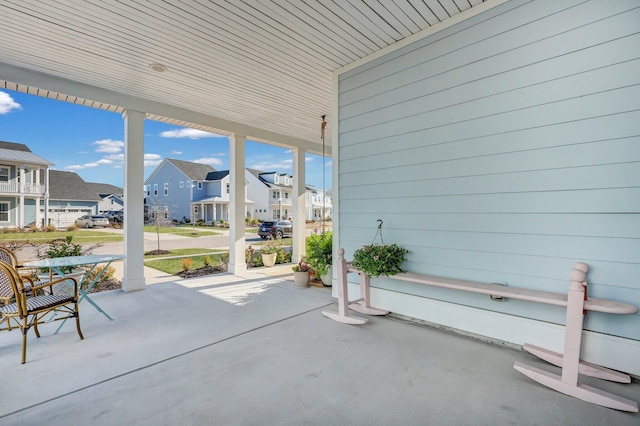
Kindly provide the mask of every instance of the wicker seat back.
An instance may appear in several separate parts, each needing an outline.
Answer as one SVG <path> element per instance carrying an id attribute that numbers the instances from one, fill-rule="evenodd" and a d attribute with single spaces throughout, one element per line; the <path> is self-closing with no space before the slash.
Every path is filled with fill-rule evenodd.
<path id="1" fill-rule="evenodd" d="M 34 285 L 28 277 L 21 277 L 13 266 L 5 262 L 0 261 L 0 289 L 6 288 L 7 282 L 11 290 L 11 298 L 13 302 L 0 307 L 0 330 L 9 330 L 19 327 L 22 332 L 22 363 L 26 362 L 27 335 L 29 329 L 33 326 L 35 334 L 39 339 L 38 325 L 47 322 L 75 318 L 77 332 L 80 339 L 84 339 L 80 327 L 78 308 L 78 285 L 76 280 L 72 278 L 63 278 L 40 285 Z M 39 289 L 64 281 L 70 282 L 73 286 L 73 291 L 71 295 L 55 295 L 51 294 L 41 295 L 35 295 Z M 12 319 L 18 326 L 10 324 Z M 6 323 L 6 327 L 2 328 L 2 323 Z"/>

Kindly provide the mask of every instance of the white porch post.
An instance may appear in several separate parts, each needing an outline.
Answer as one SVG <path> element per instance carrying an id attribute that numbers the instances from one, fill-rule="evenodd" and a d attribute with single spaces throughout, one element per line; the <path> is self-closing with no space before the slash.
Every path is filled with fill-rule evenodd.
<path id="1" fill-rule="evenodd" d="M 41 200 L 40 196 L 41 192 L 40 179 L 40 169 L 32 169 L 32 175 L 35 180 L 35 187 L 38 195 L 35 200 L 35 221 L 36 227 L 40 227 L 42 225 L 41 220 L 41 215 L 40 210 Z"/>
<path id="2" fill-rule="evenodd" d="M 20 228 L 24 227 L 25 223 L 24 224 L 25 218 L 24 220 L 25 201 L 24 197 L 25 187 L 25 179 L 24 166 L 21 165 L 19 168 L 19 180 L 20 180 L 18 189 L 19 193 L 19 217 L 17 218 L 18 224 Z"/>
<path id="3" fill-rule="evenodd" d="M 306 252 L 306 236 L 305 213 L 305 150 L 298 148 L 292 149 L 293 161 L 293 184 L 293 233 L 292 262 L 297 262 Z"/>
<path id="4" fill-rule="evenodd" d="M 144 267 L 144 208 L 143 204 L 144 172 L 144 127 L 145 113 L 137 111 L 127 110 L 123 114 L 125 129 L 124 161 L 125 165 L 124 196 L 124 253 L 126 257 L 124 264 L 123 291 L 129 291 L 145 289 Z"/>
<path id="5" fill-rule="evenodd" d="M 229 203 L 230 213 L 229 217 L 230 221 L 230 241 L 229 272 L 236 274 L 246 271 L 245 250 L 245 221 L 244 217 L 245 203 L 245 142 L 246 136 L 233 133 L 229 138 L 230 150 L 230 194 Z"/>
<path id="6" fill-rule="evenodd" d="M 45 195 L 44 204 L 44 214 L 45 226 L 49 226 L 49 181 L 50 183 L 49 176 L 49 169 L 47 168 L 44 175 L 45 177 L 45 192 L 44 197 Z"/>

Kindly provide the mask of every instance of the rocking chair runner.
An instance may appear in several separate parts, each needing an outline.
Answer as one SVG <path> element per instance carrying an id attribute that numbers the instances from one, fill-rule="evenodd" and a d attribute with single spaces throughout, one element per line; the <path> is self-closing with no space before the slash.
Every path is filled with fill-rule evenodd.
<path id="1" fill-rule="evenodd" d="M 39 339 L 38 324 L 44 323 L 47 316 L 56 313 L 55 317 L 50 318 L 49 321 L 65 320 L 69 318 L 75 318 L 77 331 L 80 339 L 84 339 L 81 330 L 78 309 L 78 285 L 76 280 L 72 278 L 63 278 L 40 285 L 35 285 L 28 277 L 21 277 L 11 265 L 0 261 L 0 297 L 6 300 L 15 300 L 14 302 L 0 307 L 0 330 L 8 330 L 19 327 L 22 333 L 22 350 L 21 361 L 24 365 L 26 361 L 27 333 L 32 326 L 36 335 Z M 64 281 L 69 281 L 73 283 L 74 290 L 71 295 L 35 295 L 39 289 Z M 10 321 L 15 321 L 19 326 L 12 326 Z M 25 286 L 25 280 L 30 284 Z M 6 321 L 6 327 L 1 326 Z"/>

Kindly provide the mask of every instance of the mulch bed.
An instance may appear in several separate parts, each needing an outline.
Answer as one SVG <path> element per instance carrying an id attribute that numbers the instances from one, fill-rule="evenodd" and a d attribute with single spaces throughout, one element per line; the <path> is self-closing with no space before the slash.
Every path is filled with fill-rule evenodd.
<path id="1" fill-rule="evenodd" d="M 227 272 L 227 268 L 226 265 L 215 265 L 217 266 L 207 265 L 209 266 L 204 266 L 200 268 L 190 270 L 182 271 L 176 274 L 178 276 L 182 278 L 191 278 L 204 276 L 213 274 L 217 274 Z"/>

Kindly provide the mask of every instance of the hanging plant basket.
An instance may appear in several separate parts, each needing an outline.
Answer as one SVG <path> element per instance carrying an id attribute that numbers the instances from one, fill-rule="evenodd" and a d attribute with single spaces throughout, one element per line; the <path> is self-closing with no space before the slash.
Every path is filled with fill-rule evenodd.
<path id="1" fill-rule="evenodd" d="M 382 235 L 382 220 L 378 219 L 378 228 L 373 244 L 363 246 L 355 251 L 352 264 L 354 268 L 364 273 L 370 277 L 379 277 L 380 275 L 389 276 L 404 272 L 401 268 L 402 263 L 406 260 L 406 256 L 410 251 L 396 244 L 385 244 Z M 379 235 L 381 244 L 376 244 L 375 241 Z"/>
<path id="2" fill-rule="evenodd" d="M 406 260 L 406 255 L 408 254 L 408 250 L 395 244 L 372 244 L 363 246 L 355 251 L 352 266 L 356 269 L 363 272 L 370 277 L 378 277 L 381 275 L 387 276 L 394 275 L 401 272 L 405 272 L 401 268 L 402 263 Z"/>

